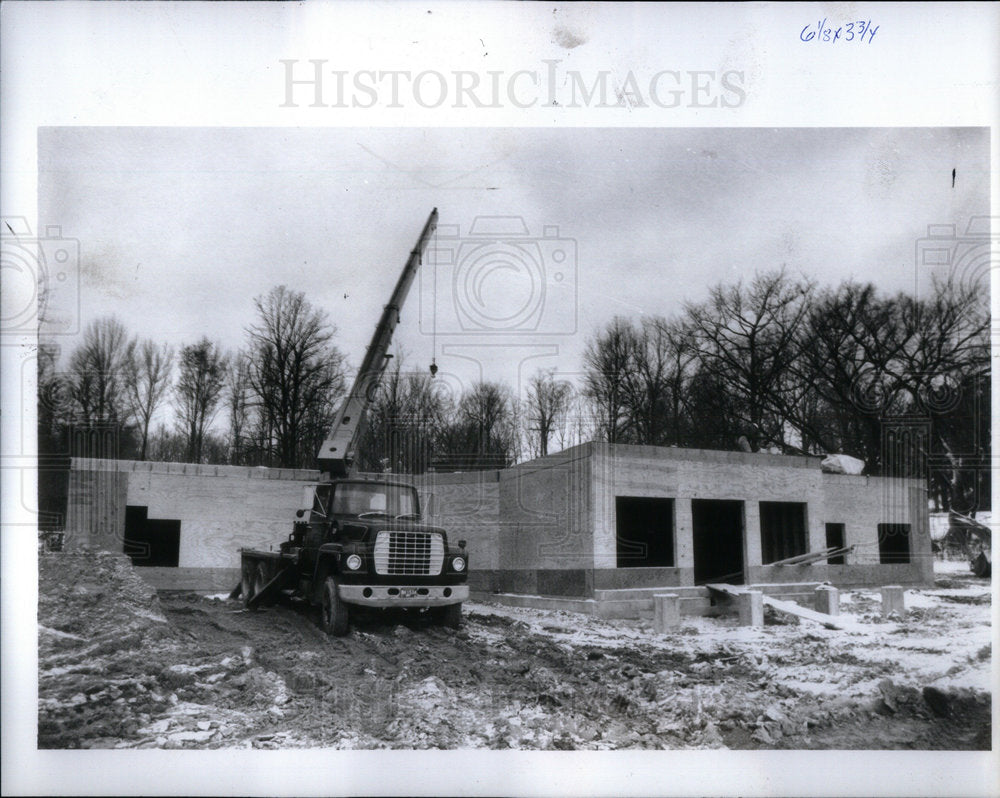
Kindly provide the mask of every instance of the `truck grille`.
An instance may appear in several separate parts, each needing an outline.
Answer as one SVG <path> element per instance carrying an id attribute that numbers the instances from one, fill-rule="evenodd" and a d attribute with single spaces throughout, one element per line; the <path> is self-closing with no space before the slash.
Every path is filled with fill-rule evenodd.
<path id="1" fill-rule="evenodd" d="M 375 570 L 377 574 L 388 575 L 440 575 L 444 558 L 444 549 L 442 536 L 437 533 L 393 531 L 382 531 L 377 534 L 374 551 Z"/>

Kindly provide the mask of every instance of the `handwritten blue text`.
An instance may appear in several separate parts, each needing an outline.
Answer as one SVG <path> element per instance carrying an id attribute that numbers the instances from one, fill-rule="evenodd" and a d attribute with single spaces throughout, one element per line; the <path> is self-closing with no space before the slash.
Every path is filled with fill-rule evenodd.
<path id="1" fill-rule="evenodd" d="M 837 27 L 830 26 L 826 18 L 814 25 L 810 24 L 806 25 L 800 33 L 800 40 L 804 42 L 816 41 L 825 43 L 850 42 L 864 43 L 867 35 L 867 43 L 871 43 L 879 28 L 878 24 L 873 27 L 871 19 L 845 23 Z"/>

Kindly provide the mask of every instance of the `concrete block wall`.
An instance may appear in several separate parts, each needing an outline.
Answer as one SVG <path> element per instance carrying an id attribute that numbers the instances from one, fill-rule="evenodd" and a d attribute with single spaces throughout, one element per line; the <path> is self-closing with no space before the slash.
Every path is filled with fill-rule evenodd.
<path id="1" fill-rule="evenodd" d="M 180 568 L 238 568 L 240 563 L 239 551 L 241 547 L 263 548 L 275 547 L 291 533 L 296 510 L 302 506 L 306 485 L 319 479 L 317 471 L 152 463 L 136 463 L 129 473 L 128 504 L 148 506 L 148 518 L 182 518 L 179 563 Z"/>
<path id="2" fill-rule="evenodd" d="M 86 459 L 76 458 L 71 463 L 67 509 L 67 547 L 87 545 L 119 552 L 123 550 L 126 506 L 146 506 L 149 519 L 172 519 L 181 521 L 178 568 L 150 568 L 143 571 L 159 587 L 186 587 L 197 584 L 206 589 L 222 588 L 239 569 L 239 548 L 275 548 L 292 530 L 296 510 L 302 507 L 307 486 L 319 479 L 319 471 Z M 499 486 L 497 471 L 461 474 L 430 474 L 414 478 L 400 476 L 401 481 L 412 481 L 421 495 L 422 508 L 430 511 L 423 520 L 444 527 L 452 540 L 467 539 L 474 569 L 497 569 L 499 562 L 498 530 Z"/>
<path id="3" fill-rule="evenodd" d="M 652 585 L 692 585 L 694 571 L 691 499 L 739 500 L 744 504 L 744 561 L 749 583 L 831 581 L 841 585 L 882 584 L 888 581 L 926 585 L 934 581 L 925 485 L 919 480 L 840 475 L 822 473 L 820 458 L 594 443 L 592 465 L 594 585 L 624 588 Z M 615 496 L 674 498 L 675 569 L 615 569 L 617 558 Z M 843 566 L 763 566 L 759 504 L 768 501 L 806 503 L 807 551 L 826 548 L 826 522 L 845 523 L 845 544 L 858 546 Z M 878 523 L 908 523 L 911 528 L 911 564 L 881 565 L 879 560 Z"/>
<path id="4" fill-rule="evenodd" d="M 556 454 L 536 459 L 500 472 L 499 514 L 500 522 L 499 549 L 499 565 L 500 569 L 571 570 L 593 567 L 591 444 L 583 444 Z"/>
<path id="5" fill-rule="evenodd" d="M 845 527 L 845 545 L 855 545 L 855 550 L 846 556 L 846 565 L 816 564 L 813 568 L 820 581 L 830 581 L 844 586 L 896 582 L 907 584 L 929 584 L 934 581 L 926 487 L 922 480 L 830 474 L 823 474 L 823 496 L 817 512 L 825 536 L 825 523 L 843 523 Z M 882 523 L 902 523 L 910 525 L 910 564 L 880 564 L 878 525 Z M 825 537 L 820 547 L 825 546 Z"/>
<path id="6" fill-rule="evenodd" d="M 598 590 L 694 585 L 694 564 L 691 501 L 698 498 L 740 500 L 744 508 L 744 557 L 750 582 L 832 582 L 837 585 L 928 584 L 933 578 L 925 489 L 922 482 L 823 474 L 817 458 L 589 443 L 502 471 L 430 474 L 409 478 L 421 494 L 426 522 L 444 527 L 452 540 L 467 539 L 472 566 L 470 584 L 477 590 L 588 597 Z M 239 548 L 276 546 L 289 532 L 306 485 L 320 476 L 314 471 L 75 459 L 70 473 L 67 527 L 69 548 L 82 543 L 122 551 L 125 505 L 147 506 L 149 517 L 181 520 L 180 569 L 204 569 L 219 574 L 239 566 Z M 807 506 L 808 550 L 824 549 L 826 522 L 845 523 L 845 543 L 858 546 L 845 566 L 761 566 L 760 501 L 804 502 Z M 674 499 L 675 568 L 617 568 L 615 496 L 660 497 Z M 911 565 L 879 565 L 878 523 L 911 524 Z"/>
<path id="7" fill-rule="evenodd" d="M 115 461 L 72 459 L 68 481 L 67 510 L 64 545 L 67 550 L 78 549 L 85 546 L 119 552 L 123 549 L 128 476 L 114 468 Z"/>
<path id="8" fill-rule="evenodd" d="M 594 468 L 595 524 L 594 531 L 595 569 L 615 568 L 617 560 L 617 526 L 615 496 L 674 498 L 675 518 L 674 526 L 676 585 L 694 585 L 694 556 L 691 500 L 695 499 L 734 500 L 743 502 L 744 522 L 744 562 L 749 567 L 759 566 L 762 560 L 759 507 L 760 501 L 807 502 L 809 549 L 825 546 L 825 528 L 820 518 L 811 510 L 822 496 L 822 476 L 818 459 L 776 455 L 617 444 L 594 443 Z M 635 586 L 645 583 L 641 569 L 635 569 Z"/>
<path id="9" fill-rule="evenodd" d="M 181 521 L 178 568 L 239 569 L 239 548 L 274 546 L 291 532 L 295 512 L 302 504 L 305 487 L 319 477 L 317 471 L 167 463 L 74 459 L 71 466 L 67 527 L 80 542 L 122 552 L 124 537 L 125 506 L 147 506 L 149 519 L 173 519 Z"/>

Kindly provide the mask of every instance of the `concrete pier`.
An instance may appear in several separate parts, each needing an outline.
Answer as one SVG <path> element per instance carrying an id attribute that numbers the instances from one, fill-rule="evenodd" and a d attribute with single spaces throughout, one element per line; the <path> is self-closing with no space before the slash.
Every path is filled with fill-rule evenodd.
<path id="1" fill-rule="evenodd" d="M 654 627 L 657 632 L 664 633 L 670 631 L 680 625 L 680 596 L 676 594 L 654 594 Z"/>
<path id="2" fill-rule="evenodd" d="M 839 615 L 839 590 L 833 586 L 827 585 L 822 585 L 817 587 L 814 593 L 814 609 L 818 612 L 833 616 Z"/>
<path id="3" fill-rule="evenodd" d="M 750 590 L 741 593 L 737 598 L 740 625 L 747 626 L 761 627 L 764 625 L 763 606 L 763 595 L 762 591 Z"/>
<path id="4" fill-rule="evenodd" d="M 882 618 L 888 617 L 892 613 L 896 613 L 901 616 L 905 614 L 905 589 L 901 586 L 893 585 L 881 587 L 882 607 Z"/>

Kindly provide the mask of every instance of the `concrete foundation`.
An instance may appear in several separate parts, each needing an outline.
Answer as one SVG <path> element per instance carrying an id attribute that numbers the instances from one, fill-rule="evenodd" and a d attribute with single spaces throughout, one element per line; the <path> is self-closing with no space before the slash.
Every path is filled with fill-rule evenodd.
<path id="1" fill-rule="evenodd" d="M 654 594 L 654 629 L 659 632 L 668 632 L 679 625 L 681 616 L 680 609 L 680 597 L 676 594 Z"/>

